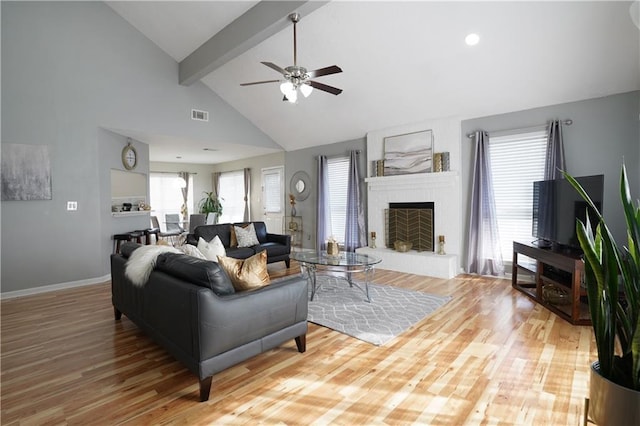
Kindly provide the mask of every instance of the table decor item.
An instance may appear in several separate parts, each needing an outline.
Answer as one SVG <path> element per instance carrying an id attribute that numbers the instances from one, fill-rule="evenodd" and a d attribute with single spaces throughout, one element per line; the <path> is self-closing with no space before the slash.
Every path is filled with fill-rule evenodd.
<path id="1" fill-rule="evenodd" d="M 406 241 L 396 240 L 394 243 L 394 249 L 399 252 L 405 252 L 410 251 L 413 245 L 411 242 Z"/>
<path id="2" fill-rule="evenodd" d="M 445 244 L 445 236 L 443 235 L 439 235 L 438 238 L 438 249 L 437 254 L 440 255 L 445 255 L 446 253 L 444 248 Z"/>
<path id="3" fill-rule="evenodd" d="M 339 256 L 339 247 L 338 243 L 335 238 L 336 237 L 331 237 L 328 239 L 327 246 L 327 255 L 336 257 Z"/>
<path id="4" fill-rule="evenodd" d="M 542 294 L 543 300 L 555 305 L 564 305 L 571 304 L 571 301 L 569 297 L 569 293 L 565 290 L 553 284 L 545 284 L 542 289 Z"/>

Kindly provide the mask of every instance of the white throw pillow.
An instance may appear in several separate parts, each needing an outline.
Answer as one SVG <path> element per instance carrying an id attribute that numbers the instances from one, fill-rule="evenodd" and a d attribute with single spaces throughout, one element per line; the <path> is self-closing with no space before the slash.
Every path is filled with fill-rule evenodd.
<path id="1" fill-rule="evenodd" d="M 234 228 L 237 240 L 237 247 L 251 247 L 260 244 L 257 238 L 253 223 L 245 228 L 234 226 Z"/>
<path id="2" fill-rule="evenodd" d="M 212 241 L 206 242 L 201 236 L 198 242 L 197 249 L 203 254 L 206 259 L 217 262 L 218 260 L 218 256 L 226 256 L 226 251 L 218 235 L 216 235 Z"/>
<path id="3" fill-rule="evenodd" d="M 177 248 L 179 250 L 185 254 L 191 256 L 201 259 L 207 259 L 204 255 L 196 246 L 190 244 L 186 244 Z"/>

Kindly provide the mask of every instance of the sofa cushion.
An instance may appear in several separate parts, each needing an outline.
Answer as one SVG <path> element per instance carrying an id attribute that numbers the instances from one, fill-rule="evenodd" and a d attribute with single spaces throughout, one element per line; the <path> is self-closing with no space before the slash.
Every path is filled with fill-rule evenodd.
<path id="1" fill-rule="evenodd" d="M 283 255 L 286 255 L 290 253 L 290 247 L 285 245 L 273 242 L 268 242 L 252 247 L 256 252 L 264 250 L 268 251 L 267 252 L 267 257 L 275 257 Z"/>
<path id="2" fill-rule="evenodd" d="M 197 227 L 194 231 L 195 240 L 196 244 L 201 236 L 205 241 L 210 242 L 217 235 L 220 239 L 224 247 L 230 247 L 230 238 L 231 228 L 230 224 L 217 224 L 213 225 L 206 225 Z"/>
<path id="3" fill-rule="evenodd" d="M 226 256 L 238 259 L 245 259 L 252 256 L 256 254 L 257 251 L 252 248 L 228 248 L 226 251 Z"/>
<path id="4" fill-rule="evenodd" d="M 156 265 L 156 269 L 180 279 L 202 287 L 209 288 L 218 295 L 222 296 L 235 293 L 233 285 L 225 270 L 216 263 L 208 260 L 200 259 L 182 254 L 166 253 L 158 257 Z"/>
<path id="5" fill-rule="evenodd" d="M 217 262 L 218 260 L 218 256 L 226 256 L 226 250 L 217 234 L 210 242 L 205 241 L 201 236 L 198 241 L 197 248 L 203 254 L 206 259 Z"/>
<path id="6" fill-rule="evenodd" d="M 219 264 L 227 273 L 230 278 L 236 291 L 248 290 L 262 287 L 269 284 L 270 280 L 267 269 L 267 255 L 266 251 L 262 251 L 244 260 L 223 256 L 219 257 Z"/>
<path id="7" fill-rule="evenodd" d="M 195 246 L 189 244 L 185 244 L 185 245 L 177 247 L 178 250 L 187 255 L 202 259 L 207 259 L 203 253 Z"/>
<path id="8" fill-rule="evenodd" d="M 234 225 L 239 226 L 247 227 L 250 223 L 253 224 L 256 235 L 259 242 L 259 243 L 263 243 L 267 242 L 267 232 L 265 223 L 261 221 L 256 221 L 254 222 L 237 223 Z"/>
<path id="9" fill-rule="evenodd" d="M 246 228 L 234 226 L 234 230 L 237 240 L 237 244 L 238 248 L 251 247 L 259 244 L 255 231 L 253 224 L 249 224 Z"/>

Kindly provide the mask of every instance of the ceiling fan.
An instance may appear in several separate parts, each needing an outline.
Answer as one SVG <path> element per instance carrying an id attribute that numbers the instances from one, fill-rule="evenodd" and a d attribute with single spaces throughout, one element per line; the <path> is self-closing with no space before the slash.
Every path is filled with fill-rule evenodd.
<path id="1" fill-rule="evenodd" d="M 285 80 L 271 80 L 246 83 L 242 83 L 241 86 L 247 86 L 259 84 L 272 83 L 280 82 L 280 89 L 284 96 L 283 100 L 293 103 L 297 102 L 298 88 L 304 97 L 308 97 L 313 90 L 313 88 L 336 95 L 342 93 L 341 89 L 311 80 L 313 78 L 342 72 L 341 68 L 335 65 L 330 66 L 310 71 L 303 67 L 297 65 L 297 48 L 296 25 L 300 18 L 299 13 L 292 13 L 288 17 L 293 23 L 294 65 L 283 68 L 271 62 L 260 62 L 263 64 L 282 74 Z"/>

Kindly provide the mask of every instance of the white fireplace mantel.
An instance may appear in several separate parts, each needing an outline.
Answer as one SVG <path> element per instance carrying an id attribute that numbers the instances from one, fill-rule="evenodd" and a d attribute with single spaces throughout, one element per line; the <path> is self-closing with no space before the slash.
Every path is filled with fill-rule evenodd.
<path id="1" fill-rule="evenodd" d="M 404 189 L 408 186 L 423 186 L 431 188 L 453 188 L 458 182 L 458 171 L 447 171 L 447 172 L 412 174 L 390 176 L 374 177 L 370 177 L 365 179 L 370 191 L 384 190 L 393 190 L 396 188 Z"/>

